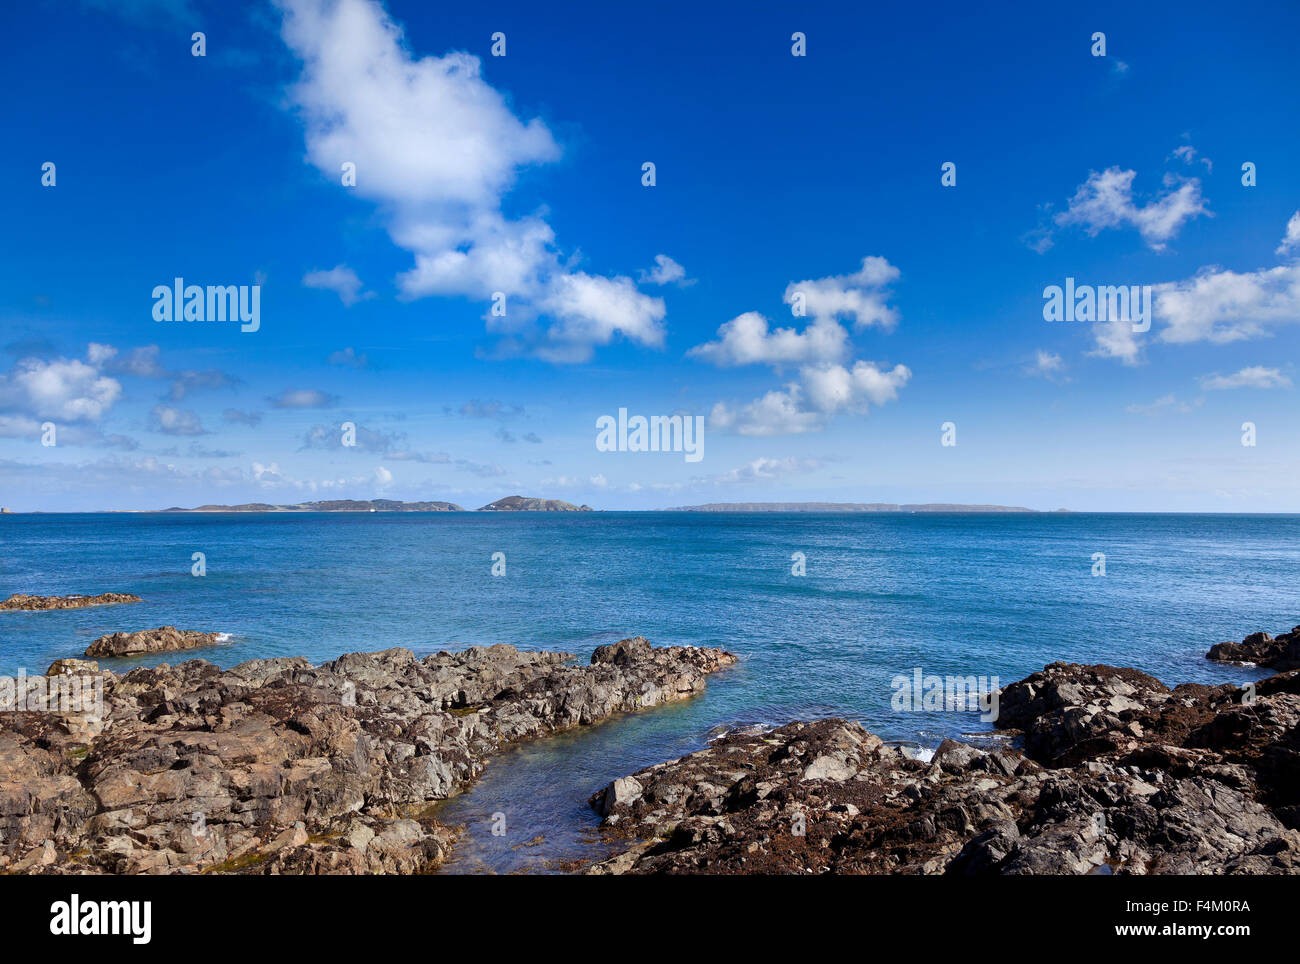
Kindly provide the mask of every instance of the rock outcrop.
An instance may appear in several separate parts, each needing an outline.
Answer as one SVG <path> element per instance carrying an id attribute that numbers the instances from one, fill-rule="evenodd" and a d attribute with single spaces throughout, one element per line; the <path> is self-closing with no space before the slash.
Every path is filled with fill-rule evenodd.
<path id="1" fill-rule="evenodd" d="M 1021 731 L 985 748 L 945 740 L 929 762 L 919 762 L 844 719 L 791 723 L 769 732 L 751 730 L 728 734 L 701 752 L 621 778 L 591 798 L 609 835 L 633 841 L 626 850 L 589 868 L 590 873 L 657 873 L 1175 874 L 1300 873 L 1300 672 L 1281 673 L 1250 688 L 1185 684 L 1172 689 L 1135 670 L 1057 663 L 1003 690 L 999 723 Z M 1012 747 L 1015 735 L 1023 735 L 1023 748 Z"/>
<path id="2" fill-rule="evenodd" d="M 151 653 L 179 651 L 216 645 L 219 641 L 219 634 L 188 630 L 179 630 L 172 626 L 164 626 L 154 629 L 132 632 L 119 632 L 101 636 L 89 645 L 83 654 L 87 657 L 124 657 Z"/>
<path id="3" fill-rule="evenodd" d="M 579 506 L 560 500 L 515 496 L 510 496 L 481 507 L 478 511 L 593 511 L 586 504 Z"/>
<path id="4" fill-rule="evenodd" d="M 598 649 L 589 666 L 570 665 L 566 654 L 526 652 L 502 645 L 417 658 L 407 649 L 349 654 L 316 667 L 303 658 L 259 659 L 223 671 L 203 660 L 95 675 L 103 694 L 102 714 L 0 713 L 0 872 L 77 873 L 419 873 L 442 862 L 457 834 L 434 819 L 430 807 L 467 784 L 503 744 L 690 697 L 704 688 L 706 673 L 736 661 L 729 653 L 685 647 L 654 649 L 640 637 Z"/>
<path id="5" fill-rule="evenodd" d="M 1300 669 L 1300 627 L 1274 638 L 1265 632 L 1258 632 L 1250 635 L 1240 642 L 1223 642 L 1212 647 L 1206 655 L 1208 659 L 1221 662 L 1248 663 L 1281 671 Z"/>
<path id="6" fill-rule="evenodd" d="M 141 598 L 132 594 L 110 592 L 94 596 L 86 595 L 48 596 L 17 593 L 0 602 L 0 610 L 49 610 L 79 608 L 94 606 L 141 602 Z"/>

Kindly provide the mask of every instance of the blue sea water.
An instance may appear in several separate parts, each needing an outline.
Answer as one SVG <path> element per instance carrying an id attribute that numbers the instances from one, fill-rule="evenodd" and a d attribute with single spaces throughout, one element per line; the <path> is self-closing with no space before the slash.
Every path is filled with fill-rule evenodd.
<path id="1" fill-rule="evenodd" d="M 469 825 L 456 870 L 543 870 L 592 846 L 586 797 L 610 779 L 699 748 L 715 727 L 834 714 L 854 718 L 883 737 L 935 746 L 944 736 L 988 730 L 973 713 L 907 713 L 891 709 L 891 679 L 920 668 L 925 674 L 998 677 L 1004 685 L 1057 660 L 1133 665 L 1167 682 L 1244 682 L 1262 671 L 1207 663 L 1202 654 L 1212 644 L 1263 629 L 1277 634 L 1300 622 L 1300 516 L 1063 514 L 711 514 L 642 512 L 562 514 L 147 514 L 0 516 L 0 594 L 134 592 L 141 604 L 50 612 L 0 612 L 0 674 L 40 673 L 56 658 L 80 654 L 99 634 L 167 625 L 230 634 L 227 643 L 191 654 L 227 667 L 254 657 L 300 654 L 319 662 L 347 652 L 405 645 L 419 654 L 499 642 L 574 653 L 584 661 L 602 643 L 641 633 L 655 643 L 724 646 L 741 656 L 740 665 L 713 678 L 701 698 L 515 749 L 494 763 L 471 791 L 447 805 L 447 817 Z M 486 829 L 494 812 L 506 813 L 510 833 L 494 838 Z M 117 671 L 161 659 L 101 661 Z M 194 552 L 205 553 L 207 575 L 190 575 Z M 1105 553 L 1106 576 L 1093 576 L 1093 553 Z M 806 576 L 791 574 L 796 551 L 806 557 Z M 505 553 L 506 575 L 491 575 L 496 552 Z"/>

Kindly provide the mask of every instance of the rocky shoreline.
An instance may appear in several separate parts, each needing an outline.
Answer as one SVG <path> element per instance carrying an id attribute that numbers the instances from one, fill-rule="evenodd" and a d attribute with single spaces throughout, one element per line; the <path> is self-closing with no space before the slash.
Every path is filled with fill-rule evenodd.
<path id="1" fill-rule="evenodd" d="M 1056 663 L 1001 691 L 998 722 L 1008 739 L 991 751 L 947 739 L 928 762 L 914 759 L 843 718 L 790 723 L 775 730 L 731 733 L 700 752 L 618 779 L 590 799 L 608 835 L 630 841 L 624 851 L 585 869 L 590 874 L 656 873 L 1123 874 L 1300 874 L 1300 670 L 1281 673 L 1246 687 L 1186 684 L 1170 689 L 1148 675 L 1126 668 Z"/>
<path id="2" fill-rule="evenodd" d="M 48 677 L 22 678 L 18 684 L 30 694 L 88 675 L 102 688 L 100 712 L 0 712 L 0 873 L 422 873 L 436 868 L 448 854 L 457 831 L 436 822 L 430 810 L 476 777 L 493 754 L 508 744 L 693 696 L 704 689 L 706 676 L 736 661 L 723 650 L 686 647 L 655 648 L 639 636 L 596 650 L 587 666 L 572 665 L 568 654 L 524 652 L 503 644 L 417 658 L 407 649 L 350 654 L 316 667 L 303 658 L 256 659 L 224 671 L 203 660 L 132 670 L 120 676 L 79 660 L 58 661 Z"/>
<path id="3" fill-rule="evenodd" d="M 303 658 L 256 659 L 224 671 L 201 659 L 114 674 L 85 659 L 61 659 L 42 677 L 18 681 L 27 690 L 56 687 L 70 677 L 95 680 L 103 700 L 100 713 L 0 712 L 0 873 L 426 873 L 447 860 L 458 832 L 435 819 L 436 805 L 468 786 L 499 750 L 510 744 L 697 695 L 710 674 L 737 661 L 721 649 L 653 646 L 638 636 L 598 648 L 584 667 L 564 653 L 524 652 L 504 644 L 418 658 L 405 649 L 349 654 L 315 667 Z M 946 739 L 930 760 L 917 759 L 844 719 L 823 719 L 728 733 L 699 752 L 621 777 L 590 798 L 614 857 L 567 867 L 585 873 L 1230 874 L 1300 873 L 1300 670 L 1287 670 L 1248 686 L 1166 685 L 1134 669 L 1055 663 L 998 693 L 1000 735 L 978 746 Z M 1255 653 L 1272 639 L 1258 633 L 1240 644 Z"/>

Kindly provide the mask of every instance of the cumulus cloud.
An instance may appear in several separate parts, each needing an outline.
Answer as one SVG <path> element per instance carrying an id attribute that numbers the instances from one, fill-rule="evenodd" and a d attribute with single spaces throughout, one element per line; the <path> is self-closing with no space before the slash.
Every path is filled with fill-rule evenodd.
<path id="1" fill-rule="evenodd" d="M 1278 369 L 1257 365 L 1243 368 L 1235 373 L 1228 375 L 1215 374 L 1204 376 L 1200 381 L 1200 385 L 1203 390 L 1226 390 L 1240 388 L 1258 388 L 1262 389 L 1290 387 L 1293 382 Z"/>
<path id="2" fill-rule="evenodd" d="M 85 360 L 58 357 L 53 359 L 25 358 L 18 361 L 8 372 L 0 373 L 0 411 L 41 419 L 78 422 L 95 422 L 102 418 L 122 396 L 122 386 L 117 380 L 103 373 L 101 366 L 113 356 L 113 350 L 107 346 L 90 343 Z"/>
<path id="3" fill-rule="evenodd" d="M 832 416 L 841 412 L 867 413 L 870 408 L 896 399 L 899 391 L 911 377 L 910 369 L 900 364 L 889 370 L 881 370 L 875 363 L 858 360 L 851 369 L 841 365 L 808 366 L 800 370 L 800 381 L 788 383 L 784 389 L 770 391 L 757 400 L 734 409 L 722 402 L 716 403 L 710 414 L 710 426 L 750 436 L 768 436 L 803 433 L 822 429 Z"/>
<path id="4" fill-rule="evenodd" d="M 786 365 L 834 362 L 844 359 L 850 350 L 847 332 L 841 324 L 830 319 L 814 321 L 802 333 L 791 327 L 769 330 L 769 322 L 761 313 L 751 311 L 738 316 L 718 328 L 719 339 L 691 348 L 686 355 L 724 367 L 753 364 Z"/>
<path id="5" fill-rule="evenodd" d="M 851 274 L 789 283 L 784 294 L 784 302 L 797 309 L 801 304 L 808 317 L 822 322 L 840 318 L 850 318 L 858 329 L 877 326 L 886 331 L 892 330 L 898 322 L 898 312 L 886 304 L 888 296 L 887 286 L 898 279 L 900 272 L 883 257 L 868 256 L 864 258 L 860 270 Z"/>
<path id="6" fill-rule="evenodd" d="M 1286 255 L 1300 248 L 1300 210 L 1296 210 L 1287 223 L 1283 240 L 1275 252 L 1279 255 Z"/>
<path id="7" fill-rule="evenodd" d="M 171 375 L 160 363 L 159 358 L 160 349 L 158 345 L 148 345 L 135 348 L 124 355 L 119 355 L 116 349 L 112 351 L 113 357 L 107 366 L 112 373 L 148 378 L 165 378 Z"/>
<path id="8" fill-rule="evenodd" d="M 364 353 L 357 353 L 353 347 L 347 348 L 333 352 L 328 357 L 327 362 L 332 365 L 363 369 L 369 366 L 368 356 Z"/>
<path id="9" fill-rule="evenodd" d="M 1155 316 L 1163 325 L 1159 338 L 1169 343 L 1188 343 L 1200 341 L 1223 343 L 1267 335 L 1275 327 L 1300 322 L 1300 262 L 1251 272 L 1237 272 L 1216 267 L 1205 267 L 1193 278 L 1155 286 Z"/>
<path id="10" fill-rule="evenodd" d="M 788 475 L 804 473 L 815 470 L 822 465 L 819 460 L 792 457 L 777 459 L 765 457 L 760 457 L 741 466 L 712 477 L 706 481 L 722 484 L 740 484 L 759 481 L 772 481 Z"/>
<path id="11" fill-rule="evenodd" d="M 304 124 L 308 160 L 336 183 L 344 164 L 355 165 L 356 184 L 349 189 L 379 205 L 394 243 L 413 254 L 414 266 L 396 279 L 402 297 L 461 296 L 487 301 L 500 291 L 507 297 L 507 316 L 489 316 L 492 332 L 503 335 L 500 353 L 531 353 L 556 362 L 582 362 L 617 335 L 650 348 L 663 344 L 664 302 L 639 292 L 630 277 L 598 277 L 572 269 L 555 246 L 554 232 L 539 213 L 509 219 L 501 208 L 521 169 L 556 161 L 561 150 L 543 120 L 518 118 L 500 93 L 482 78 L 480 59 L 462 51 L 419 58 L 409 50 L 401 30 L 373 0 L 279 0 L 284 14 L 282 38 L 302 63 L 302 74 L 289 93 Z M 551 316 L 551 324 L 538 324 L 539 316 Z"/>
<path id="12" fill-rule="evenodd" d="M 352 434 L 355 448 L 359 451 L 373 453 L 385 453 L 405 449 L 404 435 L 400 433 L 390 433 L 370 428 L 359 423 L 353 422 L 355 430 Z M 308 429 L 304 436 L 301 449 L 343 449 L 343 432 L 341 423 L 328 425 L 315 425 Z"/>
<path id="13" fill-rule="evenodd" d="M 848 331 L 839 319 L 852 318 L 855 328 L 892 329 L 898 322 L 898 312 L 887 304 L 887 286 L 899 277 L 899 271 L 884 258 L 868 256 L 856 273 L 788 284 L 783 297 L 797 315 L 804 314 L 812 319 L 801 332 L 793 327 L 772 329 L 764 315 L 751 310 L 719 326 L 717 339 L 691 348 L 686 355 L 723 367 L 764 364 L 778 370 L 797 366 L 799 377 L 749 403 L 734 406 L 722 401 L 715 404 L 709 416 L 711 427 L 744 435 L 764 436 L 810 432 L 822 429 L 833 415 L 842 412 L 862 413 L 894 399 L 912 375 L 901 363 L 886 371 L 870 360 L 847 361 L 853 352 Z"/>
<path id="14" fill-rule="evenodd" d="M 643 270 L 640 274 L 639 279 L 642 283 L 647 283 L 662 286 L 670 284 L 685 286 L 695 283 L 693 279 L 687 279 L 684 267 L 668 256 L 663 254 L 657 254 L 655 258 L 655 266 L 648 272 Z"/>
<path id="15" fill-rule="evenodd" d="M 232 424 L 238 424 L 252 427 L 261 423 L 263 415 L 259 412 L 240 410 L 241 409 L 225 408 L 222 414 L 225 421 Z"/>
<path id="16" fill-rule="evenodd" d="M 1111 167 L 1100 173 L 1092 172 L 1071 199 L 1067 210 L 1057 214 L 1054 220 L 1058 226 L 1078 225 L 1092 238 L 1102 231 L 1130 225 L 1136 228 L 1147 245 L 1154 250 L 1163 250 L 1186 222 L 1197 215 L 1209 215 L 1198 178 L 1182 179 L 1168 174 L 1164 180 L 1165 191 L 1144 205 L 1135 203 L 1132 184 L 1137 172 Z"/>
<path id="17" fill-rule="evenodd" d="M 314 389 L 287 389 L 276 396 L 268 397 L 267 401 L 272 407 L 282 409 L 299 409 L 328 408 L 333 406 L 338 400 L 336 396 Z"/>
<path id="18" fill-rule="evenodd" d="M 1219 344 L 1273 335 L 1276 328 L 1300 323 L 1300 260 L 1254 271 L 1239 272 L 1216 266 L 1206 266 L 1189 279 L 1152 285 L 1153 313 L 1158 329 L 1151 334 L 1164 343 L 1179 344 L 1206 342 Z M 1142 341 L 1129 324 L 1094 324 L 1096 347 L 1092 355 L 1114 358 L 1131 365 L 1140 361 Z M 1300 211 L 1288 223 L 1280 252 L 1286 250 L 1293 232 L 1300 233 Z"/>
<path id="19" fill-rule="evenodd" d="M 302 283 L 305 287 L 334 292 L 345 306 L 351 306 L 359 301 L 375 297 L 373 292 L 362 292 L 362 282 L 355 272 L 345 265 L 341 264 L 329 270 L 315 270 L 304 275 Z"/>
<path id="20" fill-rule="evenodd" d="M 1038 349 L 1032 362 L 1024 366 L 1023 371 L 1028 375 L 1045 378 L 1052 380 L 1062 377 L 1066 368 L 1065 363 L 1059 354 L 1043 349 Z"/>
<path id="21" fill-rule="evenodd" d="M 151 412 L 151 428 L 164 434 L 180 436 L 191 436 L 205 434 L 199 418 L 194 412 L 163 405 L 156 405 Z"/>
<path id="22" fill-rule="evenodd" d="M 1118 323 L 1098 323 L 1093 325 L 1095 344 L 1095 348 L 1087 354 L 1091 356 L 1117 360 L 1128 366 L 1137 366 L 1142 360 L 1142 340 L 1131 324 L 1120 322 Z"/>
<path id="23" fill-rule="evenodd" d="M 227 373 L 214 369 L 204 370 L 172 370 L 161 365 L 159 357 L 160 351 L 158 345 L 148 345 L 135 348 L 124 354 L 112 345 L 91 344 L 89 357 L 109 374 L 153 379 L 171 379 L 171 384 L 163 397 L 172 402 L 180 402 L 194 391 L 234 387 L 240 380 Z"/>

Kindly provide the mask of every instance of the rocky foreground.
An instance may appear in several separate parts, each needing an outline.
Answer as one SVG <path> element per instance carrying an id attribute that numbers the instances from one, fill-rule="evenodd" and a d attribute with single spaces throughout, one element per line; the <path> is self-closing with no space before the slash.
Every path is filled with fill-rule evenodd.
<path id="1" fill-rule="evenodd" d="M 110 592 L 97 595 L 82 595 L 52 596 L 17 593 L 0 602 L 0 610 L 58 610 L 140 602 L 142 598 L 133 594 Z"/>
<path id="2" fill-rule="evenodd" d="M 789 724 L 769 732 L 735 732 L 697 753 L 621 778 L 591 798 L 609 835 L 628 838 L 629 849 L 587 869 L 596 874 L 644 873 L 1165 874 L 1300 874 L 1300 671 L 1278 674 L 1251 687 L 1182 685 L 1172 689 L 1136 670 L 1057 663 L 1001 691 L 999 724 L 1020 733 L 1023 751 L 1008 744 L 987 749 L 945 740 L 930 762 L 920 762 L 842 718 Z"/>
<path id="3" fill-rule="evenodd" d="M 418 658 L 406 649 L 347 655 L 316 667 L 301 658 L 256 659 L 225 671 L 203 660 L 102 674 L 103 714 L 0 712 L 0 872 L 77 873 L 420 873 L 435 868 L 447 854 L 456 833 L 430 817 L 430 807 L 477 777 L 492 754 L 506 744 L 701 693 L 707 675 L 736 661 L 722 650 L 685 647 L 654 648 L 638 637 L 596 649 L 588 666 L 568 665 L 566 654 L 522 652 L 507 644 Z M 67 683 L 70 674 L 94 672 L 95 664 L 65 659 L 50 669 L 56 676 L 26 679 L 28 689 Z"/>

